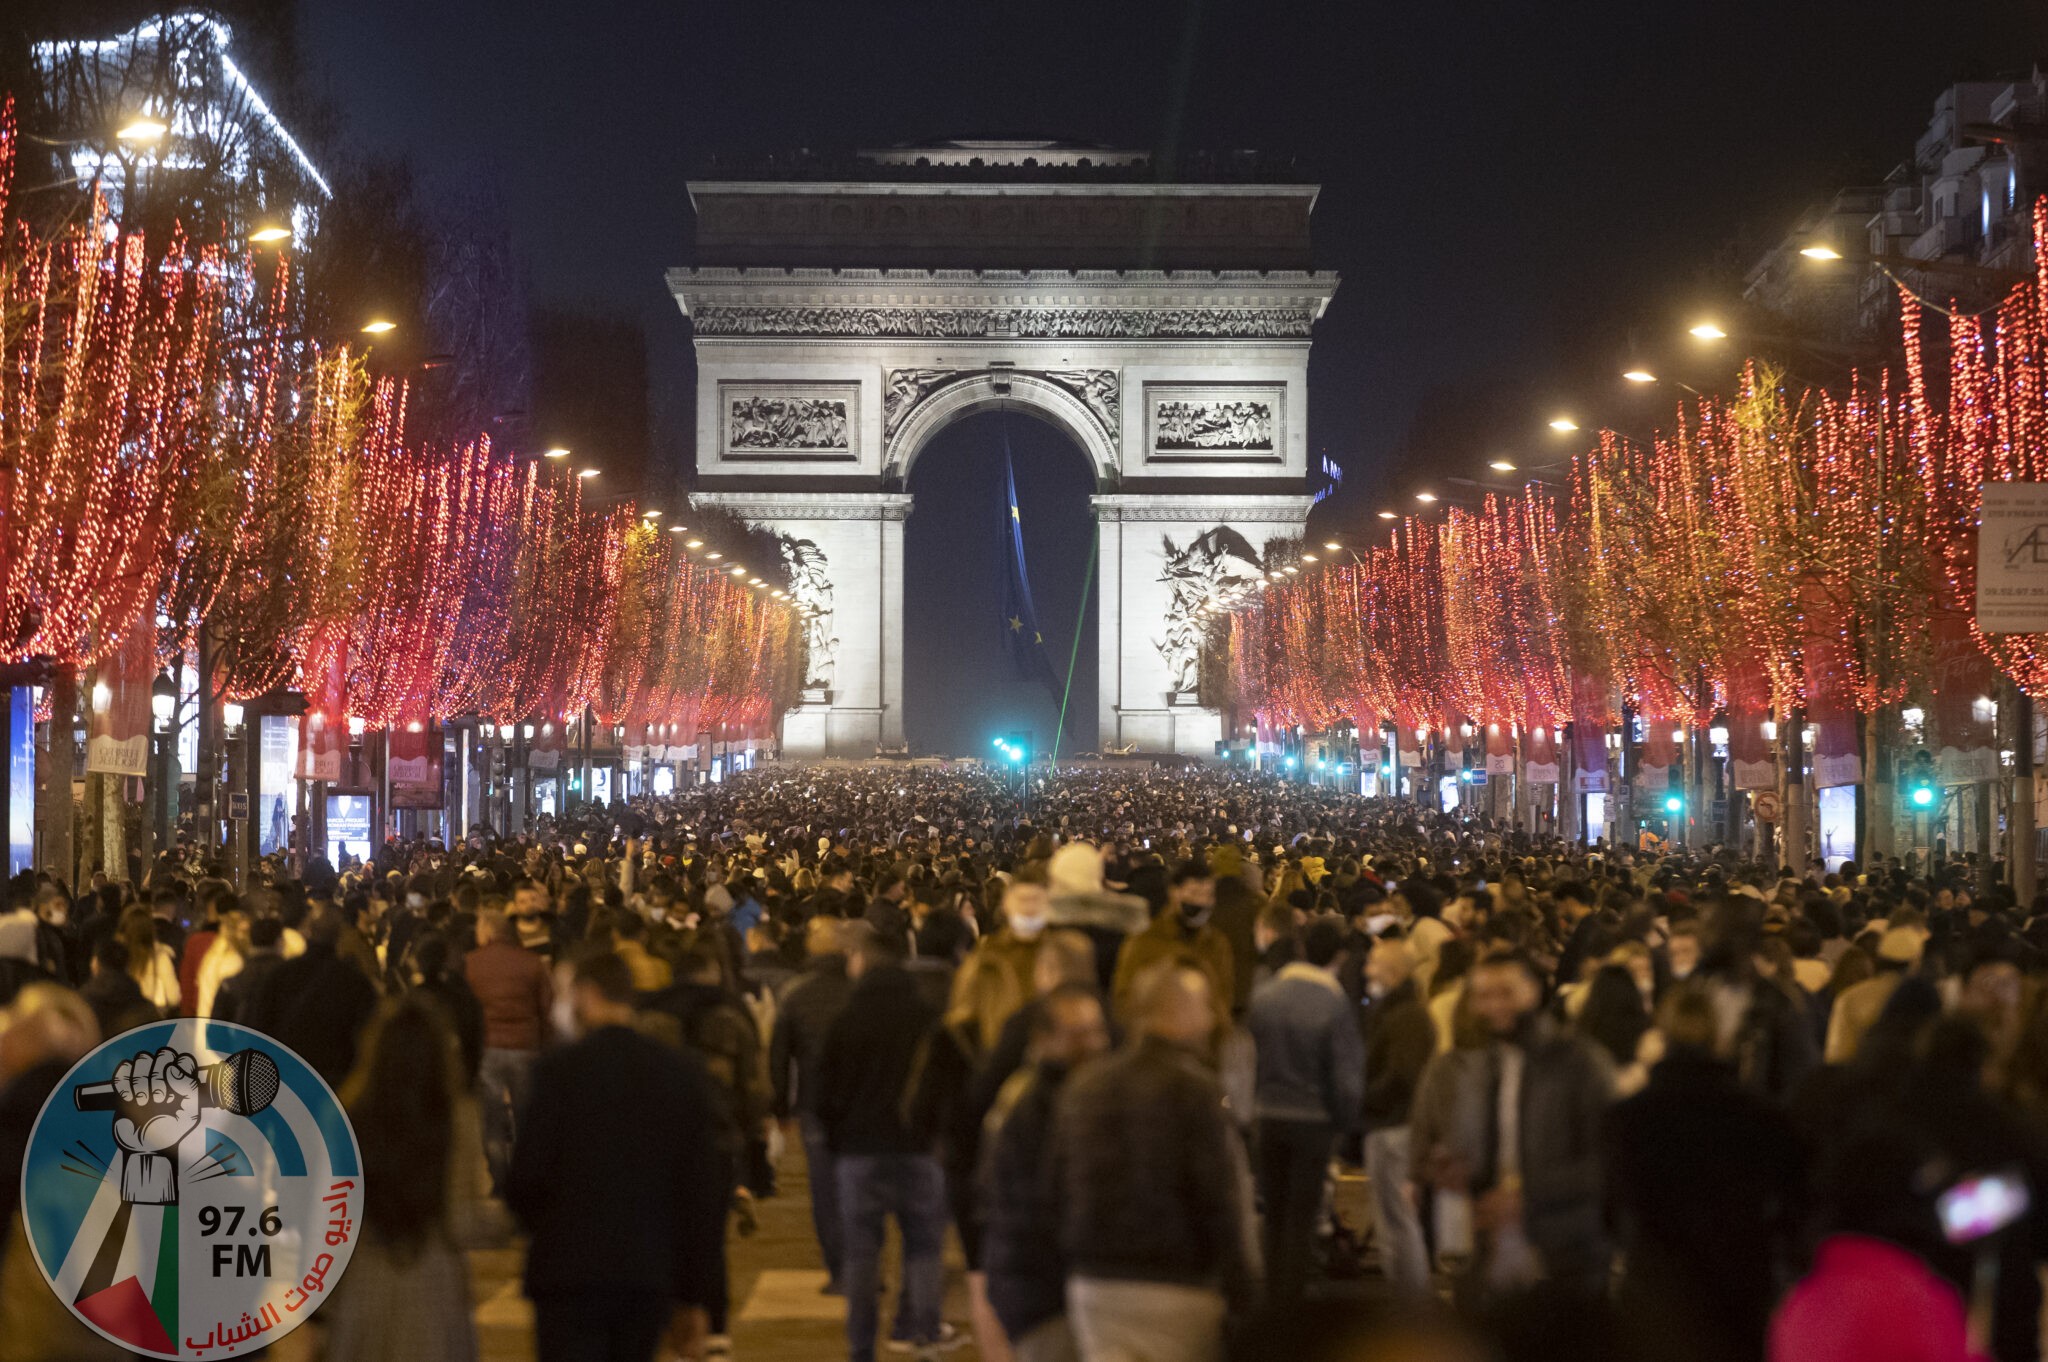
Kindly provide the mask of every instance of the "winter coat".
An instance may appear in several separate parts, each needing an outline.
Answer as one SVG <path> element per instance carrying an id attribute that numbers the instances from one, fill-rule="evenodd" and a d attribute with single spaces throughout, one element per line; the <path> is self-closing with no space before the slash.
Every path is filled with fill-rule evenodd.
<path id="1" fill-rule="evenodd" d="M 1435 1053 L 1436 1031 L 1412 978 L 1370 1004 L 1366 1011 L 1364 1062 L 1365 1085 L 1361 1114 L 1367 1130 L 1396 1128 L 1409 1123 L 1410 1108 L 1423 1073 Z"/>
<path id="2" fill-rule="evenodd" d="M 1193 1054 L 1147 1036 L 1118 1053 L 1087 1065 L 1070 1077 L 1058 1100 L 1050 1170 L 1061 1205 L 1060 1247 L 1072 1275 L 1106 1279 L 1220 1287 L 1237 1302 L 1244 1301 L 1255 1273 L 1244 1231 L 1244 1162 L 1216 1080 Z"/>
<path id="3" fill-rule="evenodd" d="M 1341 1132 L 1351 1130 L 1357 1119 L 1364 1080 L 1363 1042 L 1342 989 L 1327 970 L 1300 963 L 1287 965 L 1254 993 L 1245 1023 L 1256 1045 L 1255 1115 L 1264 1120 L 1328 1123 Z"/>
<path id="4" fill-rule="evenodd" d="M 878 966 L 866 971 L 852 989 L 846 1006 L 827 1032 L 820 1064 L 816 1109 L 834 1155 L 929 1155 L 936 1151 L 938 1117 L 924 1102 L 924 1080 L 940 1015 L 924 998 L 913 976 L 898 966 Z"/>
<path id="5" fill-rule="evenodd" d="M 1142 897 L 1101 891 L 1054 893 L 1050 898 L 1049 927 L 1078 930 L 1088 937 L 1095 948 L 1098 986 L 1108 992 L 1117 971 L 1120 953 L 1128 939 L 1146 930 L 1149 919 L 1148 905 Z"/>
<path id="6" fill-rule="evenodd" d="M 1198 969 L 1207 977 L 1213 1002 L 1225 1021 L 1234 995 L 1234 957 L 1229 942 L 1215 926 L 1206 924 L 1188 933 L 1179 909 L 1167 908 L 1145 930 L 1130 938 L 1120 951 L 1111 992 L 1117 1015 L 1126 1016 L 1137 981 L 1151 967 L 1167 961 L 1181 961 Z"/>

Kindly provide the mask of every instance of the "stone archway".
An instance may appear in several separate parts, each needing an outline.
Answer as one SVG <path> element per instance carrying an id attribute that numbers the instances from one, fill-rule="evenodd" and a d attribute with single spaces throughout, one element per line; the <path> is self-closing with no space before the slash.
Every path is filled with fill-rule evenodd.
<path id="1" fill-rule="evenodd" d="M 669 286 L 696 330 L 698 502 L 719 504 L 783 534 L 799 600 L 810 605 L 813 673 L 803 706 L 784 720 L 783 749 L 792 756 L 865 756 L 902 743 L 903 522 L 911 506 L 905 479 L 934 434 L 975 411 L 1008 408 L 1048 421 L 1080 446 L 1094 468 L 1100 561 L 1097 579 L 1099 733 L 1102 745 L 1209 755 L 1222 727 L 1191 683 L 1190 652 L 1202 603 L 1241 588 L 1268 540 L 1299 534 L 1307 513 L 1306 369 L 1311 330 L 1336 288 L 1335 275 L 1306 270 L 1312 184 L 1154 184 L 1145 167 L 1083 157 L 1067 170 L 1017 163 L 1004 178 L 897 150 L 872 154 L 870 178 L 834 182 L 730 181 L 690 185 L 700 216 L 698 267 L 670 272 Z"/>
<path id="2" fill-rule="evenodd" d="M 1070 438 L 1089 459 L 1099 488 L 1114 487 L 1120 473 L 1116 442 L 1121 422 L 1118 374 L 1114 369 L 1033 371 L 1011 369 L 953 370 L 930 368 L 891 371 L 885 384 L 885 478 L 906 487 L 914 461 L 938 432 L 966 416 L 988 410 L 1012 410 L 1043 420 Z M 894 414 L 887 407 L 892 398 L 897 404 Z"/>

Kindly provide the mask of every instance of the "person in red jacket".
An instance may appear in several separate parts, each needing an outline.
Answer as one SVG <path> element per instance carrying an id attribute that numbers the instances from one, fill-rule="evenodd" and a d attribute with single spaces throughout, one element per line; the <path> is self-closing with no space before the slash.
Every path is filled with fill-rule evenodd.
<path id="1" fill-rule="evenodd" d="M 479 1076 L 483 1088 L 485 1151 L 495 1186 L 502 1187 L 509 1164 L 519 1116 L 525 1107 L 533 1064 L 545 1036 L 553 999 L 549 967 L 541 956 L 520 946 L 518 926 L 502 912 L 487 909 L 478 916 L 476 949 L 469 953 L 464 966 L 465 977 L 481 1008 L 484 1022 L 484 1046 Z"/>

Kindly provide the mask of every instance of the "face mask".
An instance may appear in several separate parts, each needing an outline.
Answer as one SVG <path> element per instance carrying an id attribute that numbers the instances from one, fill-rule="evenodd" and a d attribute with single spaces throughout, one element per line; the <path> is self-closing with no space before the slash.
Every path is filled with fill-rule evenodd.
<path id="1" fill-rule="evenodd" d="M 1012 915 L 1008 920 L 1011 930 L 1021 939 L 1029 941 L 1037 938 L 1043 931 L 1046 925 L 1047 917 L 1040 915 Z"/>

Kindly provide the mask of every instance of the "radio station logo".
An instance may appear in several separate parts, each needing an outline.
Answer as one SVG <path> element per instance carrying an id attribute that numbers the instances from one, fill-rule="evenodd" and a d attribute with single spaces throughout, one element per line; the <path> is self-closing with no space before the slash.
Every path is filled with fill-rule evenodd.
<path id="1" fill-rule="evenodd" d="M 224 1022 L 183 1019 L 139 1027 L 105 1042 L 75 1066 L 46 1102 L 32 1130 L 23 1170 L 22 1211 L 29 1244 L 43 1276 L 72 1313 L 101 1336 L 141 1354 L 163 1358 L 227 1357 L 271 1345 L 309 1317 L 336 1286 L 358 1240 L 363 1194 L 359 1151 L 344 1109 L 324 1080 L 296 1054 L 259 1032 Z"/>

